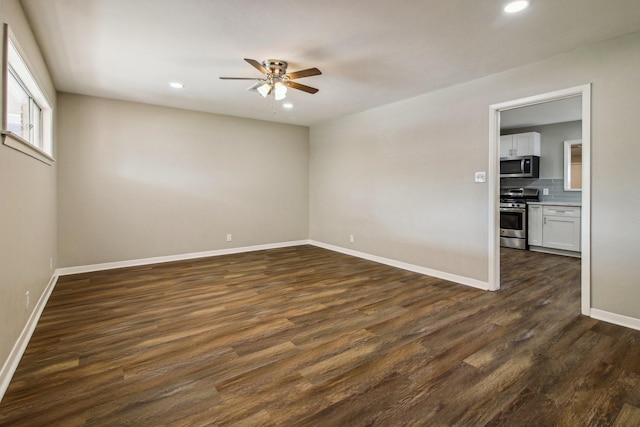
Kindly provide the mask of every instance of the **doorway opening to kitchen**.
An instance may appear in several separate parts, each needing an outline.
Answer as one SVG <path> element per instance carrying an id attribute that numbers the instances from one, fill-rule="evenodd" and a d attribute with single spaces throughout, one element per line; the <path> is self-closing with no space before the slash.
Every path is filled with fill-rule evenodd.
<path id="1" fill-rule="evenodd" d="M 513 244 L 525 245 L 524 252 L 531 249 L 554 253 L 569 254 L 578 250 L 580 258 L 581 313 L 590 315 L 590 290 L 591 286 L 590 267 L 590 198 L 591 140 L 590 85 L 583 85 L 490 106 L 489 219 L 489 286 L 491 290 L 500 290 L 501 239 L 504 247 Z M 581 151 L 581 163 L 579 167 L 574 165 L 573 175 L 570 167 L 566 168 L 564 158 L 571 155 L 572 144 L 577 145 L 577 137 L 562 142 L 562 155 L 553 155 L 560 147 L 548 148 L 540 152 L 539 137 L 535 135 L 535 123 L 528 123 L 526 117 L 538 116 L 538 120 L 543 120 L 544 114 L 553 114 L 553 107 L 565 107 L 577 104 L 581 122 L 568 125 L 561 130 L 557 127 L 544 129 L 551 133 L 572 135 L 578 126 Z M 530 198 L 524 201 L 526 214 L 520 218 L 519 226 L 525 230 L 526 242 L 520 242 L 508 235 L 508 240 L 502 239 L 500 215 L 501 181 L 503 197 L 506 189 L 513 190 L 516 199 L 520 189 L 527 189 L 523 192 Z M 573 246 L 568 246 L 567 230 L 572 230 L 566 221 L 573 221 L 573 228 L 578 227 L 578 241 L 573 241 Z M 516 160 L 507 165 L 513 175 L 501 179 L 500 172 L 501 159 Z M 581 189 L 565 187 L 566 180 L 575 183 L 581 181 Z M 554 180 L 552 176 L 562 169 L 562 180 Z M 532 162 L 544 172 L 541 176 L 537 170 L 532 173 Z M 524 165 L 520 171 L 513 168 L 516 164 Z M 532 197 L 532 190 L 539 190 L 539 195 Z M 501 140 L 501 128 L 503 136 L 512 135 Z M 576 223 L 576 212 L 581 212 Z M 574 178 L 565 178 L 567 173 Z M 502 225 L 509 228 L 503 219 Z M 551 204 L 555 198 L 557 205 Z M 514 204 L 520 200 L 510 200 Z M 542 235 L 548 236 L 545 242 Z M 579 169 L 579 178 L 575 173 Z M 505 146 L 511 141 L 513 145 Z"/>

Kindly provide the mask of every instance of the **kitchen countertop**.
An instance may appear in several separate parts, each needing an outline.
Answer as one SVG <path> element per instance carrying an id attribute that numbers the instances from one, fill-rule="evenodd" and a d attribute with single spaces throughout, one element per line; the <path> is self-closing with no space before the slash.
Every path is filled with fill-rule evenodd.
<path id="1" fill-rule="evenodd" d="M 581 207 L 581 203 L 577 202 L 569 202 L 549 201 L 543 201 L 541 202 L 527 202 L 528 204 L 533 205 L 545 205 L 562 206 Z"/>

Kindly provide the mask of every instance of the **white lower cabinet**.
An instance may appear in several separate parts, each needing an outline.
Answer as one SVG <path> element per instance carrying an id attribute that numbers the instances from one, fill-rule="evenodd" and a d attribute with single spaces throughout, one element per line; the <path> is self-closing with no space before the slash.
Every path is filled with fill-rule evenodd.
<path id="1" fill-rule="evenodd" d="M 531 245 L 542 246 L 543 241 L 542 224 L 543 226 L 542 211 L 542 205 L 528 205 L 528 244 Z"/>
<path id="2" fill-rule="evenodd" d="M 580 252 L 581 222 L 581 208 L 577 206 L 551 205 L 541 204 L 539 205 L 529 205 L 528 234 L 529 245 L 541 248 L 546 248 L 554 250 L 576 252 Z"/>

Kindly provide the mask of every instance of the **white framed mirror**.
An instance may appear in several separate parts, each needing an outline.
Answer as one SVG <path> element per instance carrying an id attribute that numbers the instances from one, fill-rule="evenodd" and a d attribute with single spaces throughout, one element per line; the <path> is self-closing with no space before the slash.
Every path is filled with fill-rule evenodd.
<path id="1" fill-rule="evenodd" d="M 572 140 L 564 141 L 564 191 L 582 191 L 582 142 L 581 138 L 576 140 Z"/>

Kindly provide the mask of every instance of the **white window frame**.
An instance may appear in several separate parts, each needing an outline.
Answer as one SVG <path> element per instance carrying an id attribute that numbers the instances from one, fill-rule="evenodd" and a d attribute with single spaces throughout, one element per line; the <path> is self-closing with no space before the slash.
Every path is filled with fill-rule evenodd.
<path id="1" fill-rule="evenodd" d="M 4 24 L 3 53 L 2 75 L 3 81 L 3 101 L 2 128 L 1 132 L 4 145 L 11 147 L 47 164 L 52 165 L 55 160 L 53 156 L 53 140 L 52 136 L 53 114 L 53 109 L 47 97 L 35 78 L 30 65 L 23 50 L 7 24 Z M 18 83 L 29 98 L 29 109 L 28 138 L 24 138 L 10 130 L 8 117 L 9 83 L 10 73 L 16 78 Z M 33 121 L 35 115 L 39 116 Z"/>

